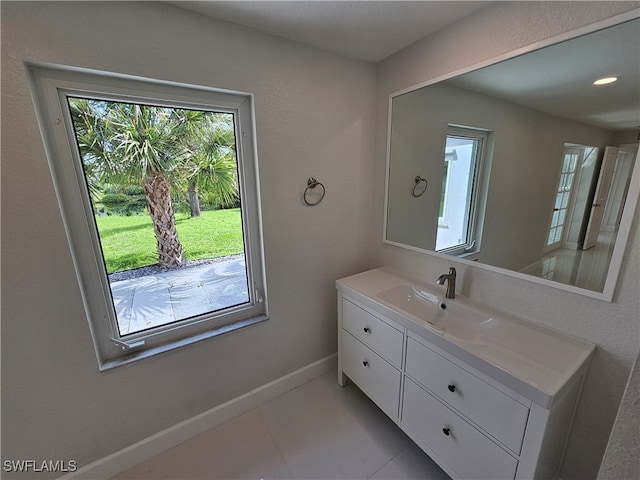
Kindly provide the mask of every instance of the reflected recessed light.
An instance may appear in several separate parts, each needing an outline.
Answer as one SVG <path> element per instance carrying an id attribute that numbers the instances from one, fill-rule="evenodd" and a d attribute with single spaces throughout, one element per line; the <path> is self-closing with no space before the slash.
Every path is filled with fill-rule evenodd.
<path id="1" fill-rule="evenodd" d="M 612 83 L 617 81 L 620 77 L 618 76 L 612 76 L 608 77 L 604 77 L 597 80 L 592 83 L 595 85 L 604 85 Z"/>

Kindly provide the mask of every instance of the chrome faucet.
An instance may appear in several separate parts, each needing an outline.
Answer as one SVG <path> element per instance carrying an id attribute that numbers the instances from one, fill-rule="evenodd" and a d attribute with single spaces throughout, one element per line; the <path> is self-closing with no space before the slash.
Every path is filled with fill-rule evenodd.
<path id="1" fill-rule="evenodd" d="M 436 283 L 439 285 L 443 285 L 447 282 L 445 297 L 451 299 L 455 298 L 455 291 L 456 271 L 454 267 L 450 267 L 448 274 L 443 274 L 439 276 Z"/>

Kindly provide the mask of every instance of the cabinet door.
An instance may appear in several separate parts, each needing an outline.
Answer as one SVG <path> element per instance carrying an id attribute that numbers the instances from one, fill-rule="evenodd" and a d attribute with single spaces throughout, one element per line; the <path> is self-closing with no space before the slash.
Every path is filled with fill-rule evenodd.
<path id="1" fill-rule="evenodd" d="M 529 408 L 488 384 L 410 337 L 407 343 L 407 354 L 406 373 L 428 390 L 501 442 L 516 454 L 520 453 L 529 412 Z"/>
<path id="2" fill-rule="evenodd" d="M 517 460 L 471 425 L 411 380 L 406 377 L 403 401 L 402 428 L 409 432 L 435 454 L 461 478 L 478 480 L 482 479 L 493 480 L 514 478 L 517 466 Z"/>
<path id="3" fill-rule="evenodd" d="M 396 421 L 398 419 L 401 373 L 386 361 L 343 329 L 342 334 L 342 360 L 343 370 L 355 384 L 359 387 L 390 417 Z"/>
<path id="4" fill-rule="evenodd" d="M 397 368 L 401 369 L 402 355 L 403 333 L 398 329 L 354 304 L 346 299 L 343 299 L 343 328 L 350 332 L 352 335 L 367 345 Z"/>

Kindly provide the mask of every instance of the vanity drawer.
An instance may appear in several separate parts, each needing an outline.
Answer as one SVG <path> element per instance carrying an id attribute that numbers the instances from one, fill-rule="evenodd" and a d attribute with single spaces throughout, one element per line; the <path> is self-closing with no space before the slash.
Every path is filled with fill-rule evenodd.
<path id="1" fill-rule="evenodd" d="M 448 360 L 409 336 L 407 348 L 406 373 L 436 396 L 466 417 L 518 455 L 520 452 L 529 412 L 529 408 Z"/>
<path id="2" fill-rule="evenodd" d="M 386 361 L 365 345 L 352 336 L 349 332 L 342 330 L 342 366 L 344 373 L 374 401 L 388 416 L 397 421 L 398 417 L 401 373 Z"/>
<path id="3" fill-rule="evenodd" d="M 396 328 L 345 299 L 343 299 L 343 328 L 350 332 L 352 335 L 370 347 L 377 353 L 399 369 L 401 368 L 402 358 L 403 332 Z"/>
<path id="4" fill-rule="evenodd" d="M 402 421 L 401 426 L 429 448 L 461 478 L 468 479 L 514 479 L 517 467 L 517 460 L 491 440 L 407 377 L 405 382 Z"/>

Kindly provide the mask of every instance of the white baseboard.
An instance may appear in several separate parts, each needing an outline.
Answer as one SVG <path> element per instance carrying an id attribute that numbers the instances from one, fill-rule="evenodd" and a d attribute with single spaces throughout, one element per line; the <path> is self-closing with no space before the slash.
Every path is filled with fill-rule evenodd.
<path id="1" fill-rule="evenodd" d="M 244 394 L 227 402 L 177 424 L 142 440 L 108 456 L 80 468 L 61 477 L 60 480 L 92 479 L 108 479 L 136 465 L 223 423 L 279 396 L 337 367 L 337 354 L 333 354 Z"/>

